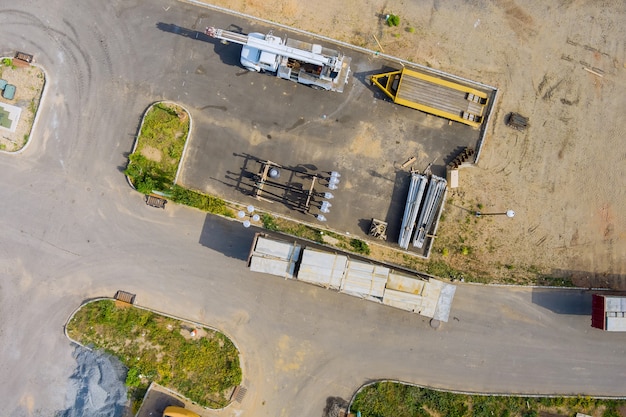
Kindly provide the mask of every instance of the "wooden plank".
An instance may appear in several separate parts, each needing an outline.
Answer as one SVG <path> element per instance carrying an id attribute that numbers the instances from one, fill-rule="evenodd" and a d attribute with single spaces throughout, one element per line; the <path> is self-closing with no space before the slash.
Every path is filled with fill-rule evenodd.
<path id="1" fill-rule="evenodd" d="M 415 156 L 411 156 L 406 162 L 402 164 L 401 168 L 403 169 L 414 163 L 416 161 L 416 157 Z"/>

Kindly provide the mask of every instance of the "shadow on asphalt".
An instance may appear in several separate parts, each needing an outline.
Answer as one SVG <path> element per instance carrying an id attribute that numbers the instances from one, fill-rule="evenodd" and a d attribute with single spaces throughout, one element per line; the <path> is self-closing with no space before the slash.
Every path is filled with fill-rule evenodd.
<path id="1" fill-rule="evenodd" d="M 533 303 L 550 310 L 558 314 L 573 315 L 591 315 L 591 293 L 586 290 L 576 290 L 540 288 L 534 288 L 532 292 L 532 301 Z"/>
<path id="2" fill-rule="evenodd" d="M 137 416 L 138 417 L 161 416 L 163 413 L 166 407 L 171 406 L 185 407 L 184 403 L 172 395 L 166 392 L 155 390 L 150 390 L 149 394 L 146 397 Z"/>
<path id="3" fill-rule="evenodd" d="M 397 67 L 391 67 L 384 65 L 379 69 L 364 71 L 353 72 L 353 77 L 357 80 L 362 84 L 369 87 L 369 89 L 374 93 L 374 98 L 379 99 L 387 99 L 391 101 L 383 91 L 381 90 L 370 81 L 370 77 L 373 75 L 381 74 L 399 70 L 403 67 L 399 63 Z"/>
<path id="4" fill-rule="evenodd" d="M 223 254 L 228 257 L 243 260 L 247 260 L 255 233 L 260 231 L 261 229 L 254 227 L 246 228 L 240 223 L 235 222 L 207 213 L 199 241 L 200 244 Z"/>
<path id="5" fill-rule="evenodd" d="M 241 46 L 235 44 L 225 43 L 218 39 L 213 38 L 207 35 L 202 31 L 193 30 L 170 23 L 159 22 L 155 25 L 159 30 L 196 40 L 209 43 L 214 45 L 214 50 L 224 64 L 231 66 L 240 66 L 240 62 Z M 249 71 L 245 70 L 245 74 Z M 228 29 L 231 30 L 230 26 Z M 237 32 L 238 30 L 233 30 Z"/>

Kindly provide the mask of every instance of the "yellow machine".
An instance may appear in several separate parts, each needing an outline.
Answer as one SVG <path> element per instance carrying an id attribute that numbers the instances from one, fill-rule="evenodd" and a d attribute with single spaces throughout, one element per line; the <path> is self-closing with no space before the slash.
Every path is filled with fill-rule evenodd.
<path id="1" fill-rule="evenodd" d="M 201 417 L 196 413 L 181 407 L 173 406 L 169 406 L 167 407 L 166 407 L 163 413 L 163 417 Z"/>
<path id="2" fill-rule="evenodd" d="M 400 70 L 371 76 L 371 82 L 378 87 L 396 103 L 428 113 L 478 128 L 484 120 L 484 112 L 488 99 L 487 93 L 455 82 L 405 68 Z"/>

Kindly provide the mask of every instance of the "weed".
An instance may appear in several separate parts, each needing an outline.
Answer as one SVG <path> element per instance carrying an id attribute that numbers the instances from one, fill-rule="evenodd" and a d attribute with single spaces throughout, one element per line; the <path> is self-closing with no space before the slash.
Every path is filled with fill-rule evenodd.
<path id="1" fill-rule="evenodd" d="M 184 117 L 182 122 L 180 115 L 185 113 L 180 107 L 157 103 L 145 115 L 141 131 L 137 140 L 137 146 L 135 152 L 129 156 L 129 163 L 125 173 L 139 192 L 146 194 L 156 191 L 167 193 L 171 191 L 189 129 L 189 117 Z M 141 152 L 148 147 L 156 150 L 161 154 L 167 154 L 170 158 L 161 158 L 160 162 L 148 158 Z M 179 196 L 182 200 L 185 196 Z"/>
<path id="2" fill-rule="evenodd" d="M 225 201 L 220 198 L 202 193 L 175 185 L 170 190 L 170 198 L 175 202 L 197 208 L 204 211 L 214 214 L 223 215 L 227 217 L 234 217 L 233 211 L 227 207 Z"/>
<path id="3" fill-rule="evenodd" d="M 363 241 L 355 238 L 350 240 L 350 245 L 353 251 L 360 254 L 369 255 L 370 253 L 370 249 L 366 242 Z"/>
<path id="4" fill-rule="evenodd" d="M 447 257 L 449 254 L 449 249 L 446 247 L 444 247 L 441 252 L 442 256 Z"/>
<path id="5" fill-rule="evenodd" d="M 85 345 L 90 345 L 116 356 L 128 367 L 126 382 L 130 389 L 130 394 L 135 401 L 142 398 L 151 380 L 169 387 L 201 405 L 220 408 L 228 404 L 225 393 L 241 382 L 241 372 L 238 351 L 229 339 L 222 334 L 206 328 L 201 329 L 206 336 L 190 339 L 184 337 L 185 325 L 179 321 L 148 311 L 132 307 L 118 308 L 112 300 L 101 300 L 84 305 L 74 316 L 66 328 L 69 336 Z"/>
<path id="6" fill-rule="evenodd" d="M 400 19 L 398 15 L 390 14 L 388 15 L 387 16 L 386 21 L 387 23 L 390 27 L 397 26 L 400 24 Z"/>
<path id="7" fill-rule="evenodd" d="M 536 285 L 547 286 L 569 287 L 573 287 L 575 286 L 571 278 L 567 277 L 559 278 L 561 277 L 553 277 L 545 275 L 539 275 L 536 279 Z"/>
<path id="8" fill-rule="evenodd" d="M 263 214 L 262 215 L 262 222 L 265 229 L 272 231 L 276 231 L 279 229 L 278 226 L 275 221 L 274 217 L 269 214 L 265 213 Z"/>
<path id="9" fill-rule="evenodd" d="M 3 58 L 2 61 L 2 65 L 8 67 L 12 68 L 10 69 L 14 69 L 16 68 L 13 64 L 13 60 L 10 58 Z"/>
<path id="10" fill-rule="evenodd" d="M 432 261 L 427 264 L 426 268 L 426 272 L 431 275 L 442 278 L 453 279 L 461 275 L 459 271 L 456 270 L 449 265 L 443 261 Z"/>
<path id="11" fill-rule="evenodd" d="M 363 388 L 356 396 L 351 406 L 351 412 L 359 412 L 365 416 L 395 416 L 402 415 L 419 417 L 436 415 L 461 417 L 470 416 L 497 416 L 501 417 L 520 416 L 534 417 L 551 411 L 551 407 L 558 406 L 563 411 L 558 414 L 573 415 L 582 410 L 591 415 L 598 415 L 604 410 L 604 416 L 616 417 L 620 415 L 619 408 L 626 405 L 626 400 L 599 400 L 587 397 L 568 398 L 562 397 L 550 398 L 505 397 L 481 395 L 463 395 L 389 382 L 381 382 Z"/>

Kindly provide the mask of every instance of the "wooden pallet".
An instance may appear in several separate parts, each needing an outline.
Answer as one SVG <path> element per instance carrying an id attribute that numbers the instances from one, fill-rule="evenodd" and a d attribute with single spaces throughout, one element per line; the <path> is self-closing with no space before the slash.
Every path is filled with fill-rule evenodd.
<path id="1" fill-rule="evenodd" d="M 147 195 L 146 198 L 146 204 L 149 206 L 157 208 L 165 209 L 165 206 L 167 202 L 167 200 L 163 198 L 157 196 L 151 195 Z"/>
<path id="2" fill-rule="evenodd" d="M 33 55 L 17 51 L 14 58 L 25 62 L 30 64 L 33 60 Z"/>
<path id="3" fill-rule="evenodd" d="M 135 299 L 136 295 L 131 293 L 120 290 L 118 290 L 115 295 L 115 300 L 121 302 L 129 304 L 134 304 Z"/>
<path id="4" fill-rule="evenodd" d="M 387 238 L 386 234 L 388 223 L 377 219 L 372 218 L 370 226 L 369 235 L 382 240 L 386 240 Z"/>

